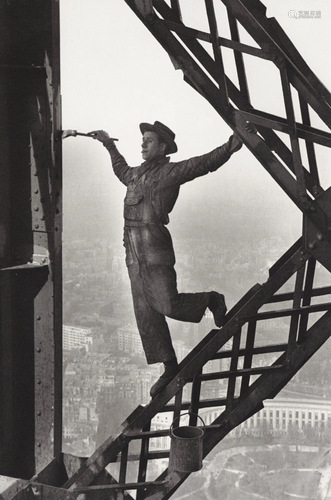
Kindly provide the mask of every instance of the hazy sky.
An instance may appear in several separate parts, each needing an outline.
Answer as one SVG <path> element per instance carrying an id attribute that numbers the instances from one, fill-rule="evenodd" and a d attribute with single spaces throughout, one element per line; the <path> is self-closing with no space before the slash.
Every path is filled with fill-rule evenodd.
<path id="1" fill-rule="evenodd" d="M 140 150 L 141 136 L 138 126 L 140 122 L 160 120 L 175 131 L 179 152 L 171 157 L 178 160 L 204 153 L 225 142 L 231 134 L 231 130 L 207 102 L 184 82 L 182 72 L 175 70 L 167 54 L 123 0 L 61 0 L 61 24 L 63 127 L 86 132 L 96 129 L 103 129 L 119 139 L 118 147 L 131 166 L 141 164 Z M 297 226 L 299 236 L 301 214 L 245 147 L 216 173 L 197 180 L 182 187 L 180 198 L 170 220 L 178 219 L 178 226 L 172 226 L 175 232 L 186 223 L 195 226 L 190 217 L 201 206 L 207 215 L 203 223 L 213 228 L 219 219 L 235 213 L 236 203 L 247 207 L 247 224 L 254 226 L 254 214 L 258 213 L 267 220 L 279 213 L 279 228 L 284 227 L 284 213 L 287 223 Z M 64 139 L 65 221 L 74 220 L 76 224 L 88 224 L 88 214 L 101 215 L 121 233 L 122 219 L 122 201 L 125 190 L 112 173 L 108 153 L 98 141 L 80 137 Z M 264 2 L 268 9 L 268 17 L 275 16 L 312 69 L 327 87 L 331 89 L 331 73 L 326 56 L 330 44 L 331 6 L 329 0 L 269 0 Z M 253 106 L 284 116 L 284 108 L 281 96 L 279 73 L 271 62 L 245 56 Z M 208 30 L 203 0 L 181 0 L 184 21 L 191 27 Z M 329 150 L 319 147 L 318 156 L 325 169 L 325 188 L 329 186 L 331 179 L 328 162 Z M 321 11 L 321 19 L 297 19 L 289 16 L 289 11 Z M 232 75 L 233 64 L 232 51 L 223 48 L 226 68 Z M 228 37 L 228 27 L 220 22 L 219 36 Z M 255 44 L 242 30 L 242 42 Z M 222 16 L 223 3 L 215 1 L 215 6 Z M 315 126 L 321 126 L 317 119 Z"/>

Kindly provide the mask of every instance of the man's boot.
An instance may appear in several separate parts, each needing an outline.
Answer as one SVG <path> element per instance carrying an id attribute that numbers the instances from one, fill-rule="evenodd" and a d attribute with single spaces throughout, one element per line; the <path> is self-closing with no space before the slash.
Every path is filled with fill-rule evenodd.
<path id="1" fill-rule="evenodd" d="M 213 291 L 209 293 L 210 297 L 208 307 L 212 313 L 214 318 L 215 324 L 218 328 L 221 328 L 224 324 L 225 315 L 227 310 L 225 303 L 224 295 L 214 291 Z"/>
<path id="2" fill-rule="evenodd" d="M 150 395 L 153 399 L 158 394 L 168 385 L 178 372 L 179 370 L 177 360 L 173 360 L 165 362 L 164 363 L 165 370 L 164 372 L 157 381 L 151 388 L 150 391 Z"/>

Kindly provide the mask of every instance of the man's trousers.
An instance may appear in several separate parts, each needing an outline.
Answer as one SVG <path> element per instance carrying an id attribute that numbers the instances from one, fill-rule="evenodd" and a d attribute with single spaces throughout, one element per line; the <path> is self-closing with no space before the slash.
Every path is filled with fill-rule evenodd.
<path id="1" fill-rule="evenodd" d="M 177 293 L 176 273 L 172 265 L 148 265 L 140 263 L 133 251 L 133 263 L 128 266 L 129 278 L 130 276 L 134 308 L 137 324 L 148 364 L 173 360 L 175 355 L 167 322 L 165 316 L 181 321 L 196 323 L 200 322 L 208 305 L 209 299 L 209 293 Z"/>

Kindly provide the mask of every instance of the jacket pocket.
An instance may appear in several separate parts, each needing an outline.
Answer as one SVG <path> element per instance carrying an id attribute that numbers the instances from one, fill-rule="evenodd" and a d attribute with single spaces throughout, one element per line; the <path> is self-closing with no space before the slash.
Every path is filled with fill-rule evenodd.
<path id="1" fill-rule="evenodd" d="M 130 193 L 125 197 L 124 202 L 124 217 L 125 219 L 134 220 L 141 220 L 143 215 L 143 205 L 142 201 L 144 197 L 141 193 L 141 195 L 131 195 Z"/>

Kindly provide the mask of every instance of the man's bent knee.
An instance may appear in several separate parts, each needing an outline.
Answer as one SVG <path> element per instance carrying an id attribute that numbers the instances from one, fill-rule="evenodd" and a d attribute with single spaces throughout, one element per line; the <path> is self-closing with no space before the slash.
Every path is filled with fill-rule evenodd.
<path id="1" fill-rule="evenodd" d="M 161 314 L 168 317 L 172 317 L 173 312 L 174 308 L 172 303 L 169 299 L 165 300 L 161 300 L 158 298 L 155 300 L 153 300 L 153 303 L 150 303 L 151 307 Z"/>

